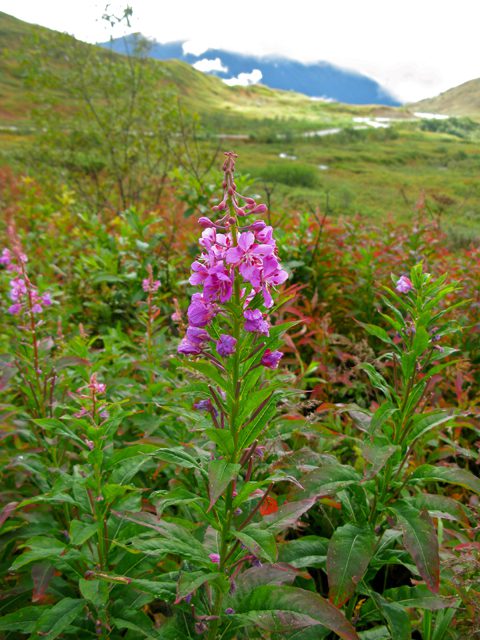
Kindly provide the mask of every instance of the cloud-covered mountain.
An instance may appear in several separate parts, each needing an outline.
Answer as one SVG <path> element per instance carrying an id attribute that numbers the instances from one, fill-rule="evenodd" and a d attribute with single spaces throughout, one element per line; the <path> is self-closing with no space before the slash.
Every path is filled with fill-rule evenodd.
<path id="1" fill-rule="evenodd" d="M 401 103 L 378 83 L 365 75 L 341 68 L 326 62 L 311 63 L 307 64 L 281 57 L 262 57 L 239 54 L 222 50 L 209 49 L 198 56 L 185 50 L 183 41 L 161 44 L 153 40 L 148 54 L 152 57 L 161 60 L 177 59 L 188 63 L 200 71 L 217 76 L 230 85 L 239 84 L 245 85 L 261 83 L 271 88 L 298 92 L 312 97 L 332 100 L 350 104 L 376 104 L 397 106 Z M 102 45 L 121 53 L 134 49 L 138 36 L 133 34 L 124 38 L 115 39 Z"/>

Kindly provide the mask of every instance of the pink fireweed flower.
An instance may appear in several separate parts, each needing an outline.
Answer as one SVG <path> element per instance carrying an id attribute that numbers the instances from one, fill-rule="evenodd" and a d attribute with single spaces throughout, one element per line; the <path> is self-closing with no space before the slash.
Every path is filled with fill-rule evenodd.
<path id="1" fill-rule="evenodd" d="M 244 327 L 245 331 L 257 333 L 267 336 L 269 336 L 269 325 L 268 321 L 264 319 L 262 312 L 258 309 L 252 310 L 247 309 L 244 313 L 245 322 Z"/>
<path id="2" fill-rule="evenodd" d="M 233 354 L 235 351 L 237 340 L 232 336 L 225 334 L 221 334 L 219 339 L 216 344 L 217 352 L 222 356 L 227 357 Z"/>
<path id="3" fill-rule="evenodd" d="M 190 325 L 194 327 L 205 327 L 217 313 L 217 309 L 216 305 L 206 302 L 201 293 L 195 293 L 192 297 L 190 305 L 187 311 L 187 315 Z"/>
<path id="4" fill-rule="evenodd" d="M 206 330 L 193 326 L 187 328 L 186 336 L 181 341 L 177 349 L 177 352 L 187 355 L 197 355 L 201 353 L 206 343 L 210 340 L 210 336 Z"/>
<path id="5" fill-rule="evenodd" d="M 106 392 L 106 385 L 107 384 L 98 382 L 97 378 L 95 373 L 93 373 L 90 378 L 90 380 L 88 386 L 89 389 L 96 394 L 102 394 Z"/>
<path id="6" fill-rule="evenodd" d="M 266 349 L 262 357 L 261 362 L 265 367 L 272 369 L 277 369 L 280 361 L 284 354 L 279 351 L 271 351 L 270 349 Z"/>
<path id="7" fill-rule="evenodd" d="M 288 273 L 280 267 L 279 263 L 275 256 L 267 256 L 264 261 L 262 274 L 262 290 L 265 306 L 269 309 L 273 304 L 273 300 L 269 290 L 270 286 L 283 284 L 288 278 Z"/>
<path id="8" fill-rule="evenodd" d="M 220 555 L 217 553 L 211 553 L 210 555 L 209 553 L 209 558 L 213 563 L 218 564 L 220 563 Z"/>
<path id="9" fill-rule="evenodd" d="M 254 288 L 259 288 L 261 283 L 261 270 L 263 266 L 263 259 L 273 253 L 274 247 L 269 244 L 255 244 L 255 234 L 249 231 L 239 234 L 237 246 L 227 250 L 226 255 L 226 259 L 227 263 L 232 264 L 238 268 L 245 281 L 249 282 Z"/>
<path id="10" fill-rule="evenodd" d="M 8 313 L 12 314 L 13 315 L 18 315 L 21 311 L 23 307 L 22 304 L 18 303 L 15 303 L 8 308 Z"/>
<path id="11" fill-rule="evenodd" d="M 207 277 L 204 282 L 204 292 L 203 290 L 204 299 L 208 302 L 218 300 L 222 303 L 228 302 L 232 296 L 233 288 L 233 274 L 224 267 L 223 262 L 210 269 Z"/>
<path id="12" fill-rule="evenodd" d="M 406 276 L 402 275 L 399 279 L 396 284 L 396 290 L 401 293 L 407 293 L 413 289 L 413 284 L 410 279 Z"/>
<path id="13" fill-rule="evenodd" d="M 11 252 L 8 248 L 4 248 L 0 256 L 0 264 L 1 264 L 8 267 L 12 262 L 13 257 Z"/>
<path id="14" fill-rule="evenodd" d="M 162 283 L 158 280 L 152 280 L 149 278 L 145 278 L 142 282 L 142 286 L 143 290 L 147 293 L 156 293 L 160 287 Z"/>

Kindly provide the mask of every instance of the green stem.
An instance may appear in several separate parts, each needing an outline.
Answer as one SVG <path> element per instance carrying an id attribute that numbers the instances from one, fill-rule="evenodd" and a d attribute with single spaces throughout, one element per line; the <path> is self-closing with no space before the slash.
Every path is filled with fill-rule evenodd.
<path id="1" fill-rule="evenodd" d="M 232 384 L 233 401 L 229 418 L 229 426 L 234 445 L 230 461 L 235 464 L 241 455 L 238 449 L 239 428 L 237 421 L 240 398 L 240 354 L 241 304 L 241 293 L 239 276 L 236 272 L 234 280 L 234 306 L 235 310 L 233 320 L 233 336 L 236 341 L 236 348 L 233 358 L 233 368 L 231 380 Z M 234 513 L 233 504 L 233 486 L 231 482 L 226 493 L 223 521 L 220 537 L 220 562 L 219 566 L 220 572 L 226 572 L 226 564 L 231 555 L 229 547 L 230 542 L 232 522 Z M 209 626 L 207 640 L 216 640 L 220 622 L 224 594 L 221 589 L 217 587 L 212 614 L 214 618 Z M 235 225 L 232 225 L 232 237 L 235 245 L 237 241 L 237 231 Z"/>

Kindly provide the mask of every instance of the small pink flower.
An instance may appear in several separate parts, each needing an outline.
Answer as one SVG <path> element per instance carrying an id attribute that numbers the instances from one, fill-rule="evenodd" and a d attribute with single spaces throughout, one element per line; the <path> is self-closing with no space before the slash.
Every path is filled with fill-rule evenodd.
<path id="1" fill-rule="evenodd" d="M 402 275 L 399 279 L 396 284 L 396 290 L 401 293 L 407 293 L 413 289 L 413 284 L 410 279 L 406 276 Z"/>
<path id="2" fill-rule="evenodd" d="M 210 559 L 213 563 L 218 564 L 220 563 L 220 555 L 217 553 L 212 553 L 208 555 Z"/>
<path id="3" fill-rule="evenodd" d="M 283 356 L 283 353 L 279 351 L 271 351 L 270 349 L 266 349 L 262 357 L 261 362 L 265 367 L 272 369 L 277 369 L 280 361 Z"/>
<path id="4" fill-rule="evenodd" d="M 232 336 L 225 334 L 221 334 L 219 339 L 216 344 L 217 346 L 217 352 L 222 356 L 227 357 L 231 355 L 235 352 L 237 340 Z"/>
<path id="5" fill-rule="evenodd" d="M 20 313 L 22 309 L 22 304 L 18 303 L 15 303 L 8 308 L 8 313 L 13 314 L 11 315 L 16 315 Z"/>
<path id="6" fill-rule="evenodd" d="M 97 378 L 95 373 L 91 375 L 88 387 L 96 394 L 102 394 L 106 392 L 106 385 L 107 384 L 98 382 Z"/>

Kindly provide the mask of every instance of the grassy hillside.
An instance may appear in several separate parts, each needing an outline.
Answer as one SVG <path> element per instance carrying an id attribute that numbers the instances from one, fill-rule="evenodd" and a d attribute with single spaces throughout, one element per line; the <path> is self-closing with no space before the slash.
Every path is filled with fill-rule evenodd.
<path id="1" fill-rule="evenodd" d="M 412 110 L 430 112 L 454 116 L 466 116 L 474 118 L 480 118 L 480 79 L 474 79 L 442 93 L 438 96 L 430 99 L 423 100 L 410 106 Z"/>

